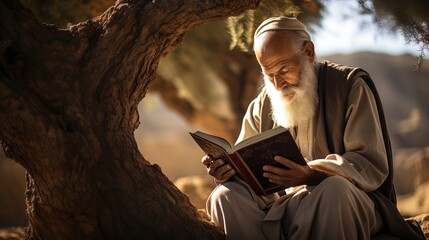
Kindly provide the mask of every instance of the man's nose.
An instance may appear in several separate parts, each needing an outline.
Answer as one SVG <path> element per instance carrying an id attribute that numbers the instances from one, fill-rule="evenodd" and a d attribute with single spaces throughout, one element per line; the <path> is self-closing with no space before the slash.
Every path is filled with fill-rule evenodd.
<path id="1" fill-rule="evenodd" d="M 273 83 L 276 89 L 276 90 L 280 91 L 284 88 L 287 83 L 286 82 L 282 77 L 278 76 L 274 76 L 273 79 Z"/>

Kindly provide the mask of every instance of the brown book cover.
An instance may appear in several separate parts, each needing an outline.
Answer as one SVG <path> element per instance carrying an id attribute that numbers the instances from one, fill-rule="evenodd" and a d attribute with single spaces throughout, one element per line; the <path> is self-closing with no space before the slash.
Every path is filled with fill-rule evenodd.
<path id="1" fill-rule="evenodd" d="M 287 168 L 274 160 L 274 156 L 282 156 L 295 162 L 302 165 L 307 165 L 302 155 L 288 129 L 282 127 L 278 127 L 264 132 L 247 139 L 234 146 L 232 146 L 223 138 L 198 131 L 190 134 L 205 153 L 215 159 L 222 159 L 233 167 L 237 172 L 239 177 L 243 179 L 258 195 L 267 195 L 284 189 L 284 187 L 270 182 L 267 178 L 263 177 L 263 172 L 262 167 L 265 165 L 271 165 Z"/>

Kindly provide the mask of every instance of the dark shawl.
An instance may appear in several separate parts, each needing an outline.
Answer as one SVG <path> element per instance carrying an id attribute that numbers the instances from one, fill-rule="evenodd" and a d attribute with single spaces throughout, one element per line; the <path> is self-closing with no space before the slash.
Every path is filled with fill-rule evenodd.
<path id="1" fill-rule="evenodd" d="M 319 99 L 319 115 L 317 127 L 316 138 L 325 136 L 326 142 L 328 146 L 320 145 L 316 146 L 316 153 L 318 148 L 327 148 L 328 152 L 340 154 L 344 154 L 343 136 L 345 125 L 345 119 L 347 98 L 354 81 L 357 77 L 361 77 L 369 87 L 375 99 L 378 111 L 386 151 L 389 170 L 389 174 L 383 184 L 375 191 L 367 193 L 374 202 L 377 209 L 383 217 L 386 228 L 386 230 L 403 239 L 424 239 L 424 235 L 419 225 L 412 221 L 406 222 L 396 208 L 396 196 L 393 181 L 393 160 L 390 140 L 388 133 L 382 104 L 374 83 L 368 73 L 362 69 L 339 65 L 326 61 L 320 65 L 318 77 Z M 327 93 L 329 88 L 329 98 Z"/>

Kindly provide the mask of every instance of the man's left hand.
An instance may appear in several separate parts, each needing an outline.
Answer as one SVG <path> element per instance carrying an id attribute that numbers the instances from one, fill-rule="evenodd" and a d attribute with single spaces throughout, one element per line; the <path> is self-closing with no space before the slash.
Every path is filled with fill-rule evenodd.
<path id="1" fill-rule="evenodd" d="M 287 167 L 288 169 L 281 168 L 270 165 L 263 166 L 264 173 L 263 176 L 268 178 L 270 182 L 283 186 L 288 187 L 298 186 L 300 185 L 309 184 L 314 177 L 314 170 L 307 165 L 304 166 L 296 163 L 290 160 L 280 156 L 277 156 L 273 159 L 277 162 Z"/>

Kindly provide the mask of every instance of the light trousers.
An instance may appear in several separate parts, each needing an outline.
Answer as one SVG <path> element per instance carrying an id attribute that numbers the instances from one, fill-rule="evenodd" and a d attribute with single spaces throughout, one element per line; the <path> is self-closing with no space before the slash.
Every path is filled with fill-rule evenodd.
<path id="1" fill-rule="evenodd" d="M 344 177 L 334 176 L 326 179 L 316 186 L 304 186 L 296 189 L 292 192 L 280 197 L 276 194 L 263 197 L 257 196 L 246 183 L 240 180 L 227 182 L 217 186 L 207 200 L 207 211 L 213 222 L 223 229 L 228 240 L 239 240 L 244 239 L 248 240 L 309 239 L 344 239 L 351 240 L 356 239 L 363 240 L 368 239 L 382 228 L 382 220 L 373 203 L 366 193 L 356 187 Z"/>

